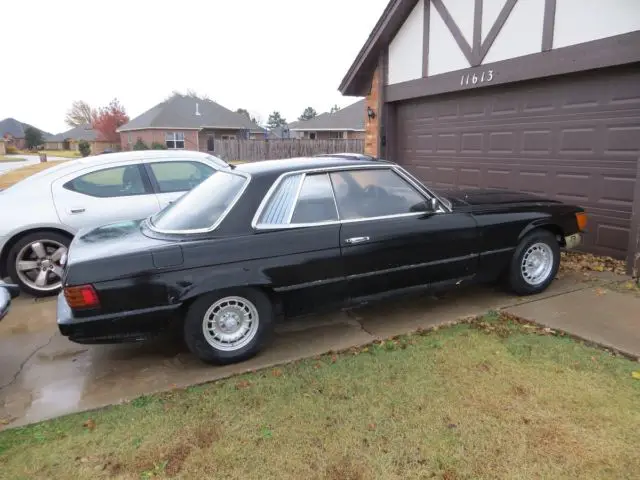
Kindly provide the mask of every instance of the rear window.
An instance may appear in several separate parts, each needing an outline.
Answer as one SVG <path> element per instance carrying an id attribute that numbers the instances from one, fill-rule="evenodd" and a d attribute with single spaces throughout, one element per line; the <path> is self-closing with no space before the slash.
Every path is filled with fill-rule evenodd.
<path id="1" fill-rule="evenodd" d="M 213 230 L 223 219 L 240 196 L 249 179 L 241 175 L 224 171 L 215 171 L 210 177 L 174 203 L 169 205 L 152 217 L 149 222 L 156 230 L 165 231 L 187 232 L 195 230 Z"/>

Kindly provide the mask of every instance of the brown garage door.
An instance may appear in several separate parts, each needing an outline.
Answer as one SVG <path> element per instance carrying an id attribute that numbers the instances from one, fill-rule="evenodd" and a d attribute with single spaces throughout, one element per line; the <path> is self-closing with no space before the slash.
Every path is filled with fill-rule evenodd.
<path id="1" fill-rule="evenodd" d="M 555 199 L 584 206 L 590 214 L 589 232 L 584 242 L 589 251 L 624 258 L 627 249 L 633 191 L 640 148 L 640 67 L 605 70 L 431 97 L 399 103 L 396 112 L 397 161 L 433 187 L 483 187 L 516 189 L 549 196 Z"/>

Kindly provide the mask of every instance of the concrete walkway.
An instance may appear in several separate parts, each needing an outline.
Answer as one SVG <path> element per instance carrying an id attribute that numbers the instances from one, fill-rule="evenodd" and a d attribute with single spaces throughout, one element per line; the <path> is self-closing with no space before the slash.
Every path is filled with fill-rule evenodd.
<path id="1" fill-rule="evenodd" d="M 0 174 L 32 164 L 40 163 L 40 157 L 37 155 L 26 155 L 19 154 L 15 155 L 7 155 L 8 157 L 12 157 L 21 158 L 25 161 L 7 162 L 0 162 Z M 47 161 L 53 161 L 70 160 L 67 158 L 53 156 L 47 156 Z"/>
<path id="2" fill-rule="evenodd" d="M 273 343 L 262 354 L 244 363 L 222 367 L 213 367 L 202 364 L 189 353 L 181 342 L 169 339 L 160 339 L 149 343 L 132 345 L 86 346 L 74 344 L 59 335 L 55 322 L 55 301 L 18 298 L 10 314 L 0 325 L 0 425 L 18 426 L 69 413 L 91 409 L 132 399 L 138 396 L 215 380 L 246 371 L 263 368 L 335 350 L 340 350 L 396 335 L 453 322 L 463 317 L 481 315 L 492 309 L 500 309 L 640 357 L 640 297 L 606 289 L 607 284 L 622 278 L 602 278 L 586 280 L 582 275 L 568 275 L 558 279 L 540 296 L 516 297 L 496 288 L 477 288 L 463 289 L 439 299 L 428 297 L 410 300 L 403 299 L 372 307 L 291 322 L 280 326 Z"/>

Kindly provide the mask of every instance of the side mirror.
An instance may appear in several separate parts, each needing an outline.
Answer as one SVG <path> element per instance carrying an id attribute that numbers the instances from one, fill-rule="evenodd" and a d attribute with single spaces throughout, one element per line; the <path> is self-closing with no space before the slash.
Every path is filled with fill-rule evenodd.
<path id="1" fill-rule="evenodd" d="M 418 212 L 433 213 L 437 211 L 438 207 L 438 201 L 435 197 L 425 201 L 417 204 L 411 207 L 411 211 Z"/>
<path id="2" fill-rule="evenodd" d="M 437 211 L 439 205 L 438 200 L 434 197 L 432 197 L 429 202 L 430 202 L 431 211 L 435 212 L 436 211 Z"/>

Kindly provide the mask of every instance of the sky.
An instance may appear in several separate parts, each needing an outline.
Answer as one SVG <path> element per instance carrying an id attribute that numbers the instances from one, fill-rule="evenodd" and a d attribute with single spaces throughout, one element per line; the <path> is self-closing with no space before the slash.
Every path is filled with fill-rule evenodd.
<path id="1" fill-rule="evenodd" d="M 389 0 L 183 0 L 170 2 L 162 0 L 32 0 L 3 2 L 0 42 L 3 47 L 3 66 L 0 75 L 0 119 L 12 117 L 51 133 L 68 130 L 63 118 L 74 100 L 83 100 L 95 107 L 106 106 L 112 98 L 118 98 L 132 119 L 167 98 L 174 91 L 185 92 L 190 89 L 230 109 L 245 108 L 265 123 L 270 112 L 277 110 L 290 122 L 295 121 L 307 105 L 319 112 L 328 111 L 335 103 L 342 107 L 359 100 L 339 94 L 338 86 L 385 8 Z"/>

